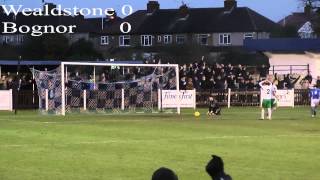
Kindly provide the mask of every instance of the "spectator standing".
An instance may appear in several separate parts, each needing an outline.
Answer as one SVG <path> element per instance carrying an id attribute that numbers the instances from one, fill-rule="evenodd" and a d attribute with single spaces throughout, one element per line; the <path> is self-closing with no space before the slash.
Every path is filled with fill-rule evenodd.
<path id="1" fill-rule="evenodd" d="M 256 88 L 256 84 L 255 84 L 253 79 L 250 79 L 247 83 L 246 87 L 248 91 L 254 91 Z"/>
<path id="2" fill-rule="evenodd" d="M 14 83 L 12 78 L 10 78 L 12 77 L 8 78 L 6 88 L 7 86 L 8 91 L 10 89 L 13 89 L 13 85 L 14 87 L 13 83 Z"/>
<path id="3" fill-rule="evenodd" d="M 209 81 L 208 84 L 208 89 L 213 90 L 216 85 L 215 82 L 214 77 L 212 76 Z"/>
<path id="4" fill-rule="evenodd" d="M 251 80 L 247 80 L 246 85 L 246 90 L 249 91 L 254 91 L 256 88 L 256 84 L 255 84 L 253 79 L 249 79 Z M 247 102 L 252 103 L 253 101 L 253 94 L 252 94 L 249 92 L 246 96 L 246 98 Z"/>
<path id="5" fill-rule="evenodd" d="M 313 77 L 312 76 L 309 72 L 308 74 L 304 79 L 310 82 L 308 83 L 311 84 L 312 84 Z"/>
<path id="6" fill-rule="evenodd" d="M 102 83 L 106 83 L 107 80 L 106 77 L 105 73 L 102 73 L 100 77 L 100 82 Z"/>
<path id="7" fill-rule="evenodd" d="M 201 81 L 200 80 L 201 83 L 200 84 L 201 90 L 208 90 L 209 88 L 208 82 L 206 78 L 207 77 L 203 75 Z"/>
<path id="8" fill-rule="evenodd" d="M 285 86 L 286 84 L 285 89 L 293 89 L 295 85 L 298 81 L 300 79 L 300 75 L 298 78 L 293 78 L 289 75 L 291 74 L 287 74 L 284 78 Z M 312 80 L 311 81 L 312 83 Z"/>
<path id="9" fill-rule="evenodd" d="M 193 86 L 194 88 L 199 90 L 201 87 L 201 82 L 200 82 L 198 77 L 196 75 L 193 80 Z"/>
<path id="10" fill-rule="evenodd" d="M 4 76 L 2 76 L 0 80 L 0 90 L 6 90 L 6 84 L 7 86 L 6 77 Z"/>
<path id="11" fill-rule="evenodd" d="M 260 73 L 260 77 L 266 78 L 269 73 L 269 69 L 264 63 L 262 66 L 258 68 L 258 70 Z"/>
<path id="12" fill-rule="evenodd" d="M 245 80 L 245 79 L 242 78 L 239 83 L 239 90 L 241 91 L 245 91 L 247 87 Z"/>
<path id="13" fill-rule="evenodd" d="M 233 74 L 234 74 L 233 70 L 233 66 L 230 64 L 228 64 L 225 68 L 225 70 L 228 75 Z"/>
<path id="14" fill-rule="evenodd" d="M 318 88 L 320 88 L 320 76 L 317 77 L 316 86 Z"/>
<path id="15" fill-rule="evenodd" d="M 302 88 L 305 89 L 309 89 L 311 85 L 308 80 L 302 80 L 301 83 Z"/>
<path id="16" fill-rule="evenodd" d="M 192 78 L 188 78 L 188 81 L 186 85 L 186 90 L 193 90 L 194 88 L 193 82 Z"/>
<path id="17" fill-rule="evenodd" d="M 239 64 L 238 67 L 235 68 L 235 76 L 238 78 L 242 77 L 242 73 L 241 75 L 242 71 L 242 65 Z"/>
<path id="18" fill-rule="evenodd" d="M 227 77 L 227 84 L 228 88 L 232 89 L 236 89 L 236 83 L 237 83 L 235 79 L 235 76 L 233 75 L 231 75 Z"/>
<path id="19" fill-rule="evenodd" d="M 226 88 L 226 81 L 224 78 L 223 80 L 221 76 L 218 76 L 216 81 L 216 85 L 215 89 L 221 90 L 225 90 Z"/>
<path id="20" fill-rule="evenodd" d="M 187 83 L 186 78 L 187 77 L 183 76 L 180 81 L 180 89 L 185 90 L 186 90 L 187 86 Z M 193 85 L 192 84 L 192 86 L 193 86 Z"/>
<path id="21" fill-rule="evenodd" d="M 275 77 L 277 79 L 275 79 L 278 83 L 277 88 L 280 89 L 285 89 L 286 85 L 285 80 L 284 82 L 284 77 L 282 76 L 281 78 L 280 76 L 276 74 Z"/>
<path id="22" fill-rule="evenodd" d="M 239 97 L 240 102 L 243 103 L 246 101 L 246 92 L 245 94 L 244 90 L 245 92 L 247 88 L 246 84 L 247 85 L 244 78 L 241 78 L 239 84 L 239 91 L 243 91 L 243 92 L 240 92 Z"/>

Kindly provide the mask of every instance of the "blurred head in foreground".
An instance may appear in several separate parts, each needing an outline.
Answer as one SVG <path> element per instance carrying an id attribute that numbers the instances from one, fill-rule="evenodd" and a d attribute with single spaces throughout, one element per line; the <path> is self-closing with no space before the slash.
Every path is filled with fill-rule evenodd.
<path id="1" fill-rule="evenodd" d="M 213 180 L 232 180 L 231 176 L 230 176 L 224 172 L 224 164 L 222 158 L 218 156 L 214 155 L 212 155 L 212 158 L 208 163 L 206 167 L 206 171 L 212 179 Z"/>
<path id="2" fill-rule="evenodd" d="M 176 174 L 170 169 L 163 167 L 160 168 L 154 172 L 152 176 L 152 180 L 178 180 L 178 178 Z"/>

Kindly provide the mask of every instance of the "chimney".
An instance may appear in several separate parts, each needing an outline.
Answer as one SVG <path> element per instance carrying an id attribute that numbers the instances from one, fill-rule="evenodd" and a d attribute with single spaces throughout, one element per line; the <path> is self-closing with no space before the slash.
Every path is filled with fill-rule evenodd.
<path id="1" fill-rule="evenodd" d="M 147 12 L 149 13 L 153 13 L 155 11 L 160 9 L 160 5 L 157 0 L 149 0 L 149 1 L 147 5 Z"/>
<path id="2" fill-rule="evenodd" d="M 116 11 L 110 11 L 107 13 L 112 14 L 114 15 L 107 15 L 107 17 L 106 17 L 108 20 L 115 21 L 117 18 L 118 17 Z"/>
<path id="3" fill-rule="evenodd" d="M 81 22 L 85 19 L 83 15 L 82 14 L 81 15 L 79 11 L 75 16 L 75 20 L 78 22 Z"/>
<path id="4" fill-rule="evenodd" d="M 46 3 L 45 6 L 47 6 L 49 11 L 50 11 L 58 6 L 54 5 L 56 4 L 50 3 Z"/>
<path id="5" fill-rule="evenodd" d="M 54 8 L 54 12 L 57 13 L 57 8 L 56 10 L 57 6 L 55 4 L 51 3 L 46 3 L 45 5 L 44 3 L 44 8 L 45 10 L 43 11 L 47 11 L 50 15 L 52 15 L 51 12 Z"/>
<path id="6" fill-rule="evenodd" d="M 235 8 L 237 8 L 237 1 L 235 0 L 225 0 L 224 3 L 224 7 L 226 11 L 229 11 Z"/>
<path id="7" fill-rule="evenodd" d="M 188 6 L 185 4 L 184 4 L 180 6 L 179 11 L 181 17 L 186 17 L 188 15 L 189 11 Z"/>
<path id="8" fill-rule="evenodd" d="M 311 15 L 312 11 L 312 6 L 310 4 L 306 4 L 305 8 L 304 6 L 304 12 L 306 16 L 307 14 L 307 16 Z"/>

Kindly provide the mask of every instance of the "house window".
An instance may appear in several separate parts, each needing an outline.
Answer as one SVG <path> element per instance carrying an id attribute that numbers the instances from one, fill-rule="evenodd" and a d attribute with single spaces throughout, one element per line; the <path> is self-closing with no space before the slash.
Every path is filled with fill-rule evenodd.
<path id="1" fill-rule="evenodd" d="M 144 46 L 152 46 L 152 35 L 142 35 L 141 38 L 141 45 Z"/>
<path id="2" fill-rule="evenodd" d="M 24 36 L 22 35 L 17 35 L 16 38 L 16 40 L 18 44 L 22 44 L 24 41 Z"/>
<path id="3" fill-rule="evenodd" d="M 158 36 L 158 42 L 160 43 L 162 40 L 162 38 L 159 34 Z"/>
<path id="4" fill-rule="evenodd" d="M 230 45 L 231 43 L 231 34 L 227 33 L 223 34 L 220 34 L 219 37 L 219 44 L 222 45 Z"/>
<path id="5" fill-rule="evenodd" d="M 14 37 L 12 36 L 3 36 L 3 42 L 8 44 L 12 42 L 14 42 Z"/>
<path id="6" fill-rule="evenodd" d="M 100 44 L 103 45 L 108 45 L 109 43 L 109 37 L 107 36 L 101 36 L 100 41 L 101 39 Z"/>
<path id="7" fill-rule="evenodd" d="M 300 38 L 305 39 L 316 38 L 316 36 L 311 33 L 299 33 Z"/>
<path id="8" fill-rule="evenodd" d="M 253 39 L 254 37 L 254 33 L 245 33 L 244 35 L 244 39 Z"/>
<path id="9" fill-rule="evenodd" d="M 207 34 L 199 34 L 198 37 L 198 43 L 201 45 L 208 45 L 208 43 L 209 35 Z"/>
<path id="10" fill-rule="evenodd" d="M 164 43 L 167 44 L 171 44 L 172 42 L 172 35 L 164 35 Z"/>
<path id="11" fill-rule="evenodd" d="M 177 35 L 176 38 L 176 43 L 179 44 L 184 44 L 185 42 L 185 37 L 186 39 L 185 35 Z"/>
<path id="12" fill-rule="evenodd" d="M 119 39 L 119 46 L 126 47 L 130 46 L 130 37 L 131 39 L 130 35 L 122 35 L 124 36 L 120 36 Z"/>
<path id="13" fill-rule="evenodd" d="M 2 41 L 3 43 L 7 43 L 7 36 L 2 36 Z"/>

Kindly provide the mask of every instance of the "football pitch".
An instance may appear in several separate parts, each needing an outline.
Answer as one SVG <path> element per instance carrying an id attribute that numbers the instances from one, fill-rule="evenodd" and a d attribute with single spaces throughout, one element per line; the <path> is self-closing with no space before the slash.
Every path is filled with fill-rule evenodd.
<path id="1" fill-rule="evenodd" d="M 205 114 L 206 109 L 200 109 L 201 115 L 198 119 L 193 116 L 193 110 L 183 110 L 182 115 L 166 114 L 94 115 L 82 114 L 63 117 L 39 115 L 37 111 L 20 111 L 16 116 L 11 113 L 5 112 L 0 112 L 0 180 L 138 180 L 150 180 L 153 172 L 158 168 L 164 166 L 173 169 L 178 175 L 180 180 L 211 180 L 205 171 L 205 166 L 213 153 L 224 158 L 226 172 L 235 179 L 242 180 L 320 180 L 320 118 L 311 118 L 309 108 L 305 107 L 298 108 L 279 108 L 273 115 L 273 120 L 258 120 L 260 113 L 259 108 L 239 108 L 223 109 L 222 116 L 214 119 L 208 118 Z"/>

